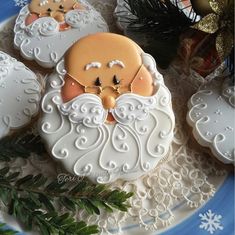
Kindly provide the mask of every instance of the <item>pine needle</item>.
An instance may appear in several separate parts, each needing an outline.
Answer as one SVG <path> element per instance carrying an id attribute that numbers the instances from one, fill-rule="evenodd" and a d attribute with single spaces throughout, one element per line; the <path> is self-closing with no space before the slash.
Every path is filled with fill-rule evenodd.
<path id="1" fill-rule="evenodd" d="M 0 140 L 0 161 L 4 161 L 8 162 L 13 158 L 21 157 L 19 158 L 27 158 L 32 154 L 30 153 L 35 153 L 39 155 L 41 155 L 46 152 L 46 151 L 40 137 L 35 135 L 31 133 L 26 132 L 26 134 L 19 134 L 11 136 L 8 136 Z"/>
<path id="2" fill-rule="evenodd" d="M 22 223 L 27 231 L 37 228 L 43 235 L 52 235 L 56 234 L 65 235 L 88 235 L 98 233 L 98 225 L 88 225 L 82 221 L 75 221 L 73 215 L 78 211 L 84 209 L 87 213 L 99 215 L 102 209 L 109 213 L 113 212 L 114 209 L 126 212 L 130 206 L 126 201 L 134 194 L 116 190 L 111 190 L 103 185 L 95 185 L 85 179 L 81 179 L 81 181 L 76 184 L 72 184 L 68 182 L 61 182 L 56 179 L 51 181 L 50 182 L 47 178 L 40 174 L 35 176 L 31 175 L 28 175 L 22 178 L 18 178 L 20 173 L 18 172 L 11 173 L 10 168 L 6 167 L 0 170 L 0 200 L 8 209 L 8 213 L 12 215 Z M 58 205 L 63 208 L 63 213 L 62 213 L 56 209 Z"/>

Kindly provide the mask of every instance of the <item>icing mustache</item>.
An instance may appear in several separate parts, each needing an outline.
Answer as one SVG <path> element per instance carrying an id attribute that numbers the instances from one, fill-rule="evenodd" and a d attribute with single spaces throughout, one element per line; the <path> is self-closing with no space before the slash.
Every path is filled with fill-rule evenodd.
<path id="1" fill-rule="evenodd" d="M 46 36 L 50 36 L 55 34 L 59 32 L 60 28 L 60 23 L 53 18 L 51 17 L 47 17 L 47 20 L 45 24 L 45 20 L 44 18 L 40 18 L 36 20 L 36 21 L 26 28 L 26 31 L 29 36 L 34 37 L 38 35 Z M 86 22 L 94 20 L 89 18 L 90 14 L 90 12 L 89 11 L 81 10 L 72 10 L 64 14 L 64 21 L 70 26 L 74 28 L 78 28 L 85 27 L 85 25 L 81 24 L 82 20 L 86 19 Z"/>
<path id="2" fill-rule="evenodd" d="M 150 110 L 155 109 L 156 101 L 154 97 L 155 96 L 145 97 L 134 94 L 124 94 L 120 96 L 116 99 L 116 105 L 114 109 L 107 110 L 103 107 L 101 98 L 96 95 L 87 93 L 80 95 L 72 100 L 59 106 L 59 109 L 62 114 L 68 117 L 71 122 L 77 124 L 81 123 L 90 128 L 95 128 L 99 126 L 104 124 L 107 118 L 108 112 L 112 113 L 115 120 L 119 123 L 125 125 L 129 125 L 136 120 L 144 120 L 148 117 Z"/>

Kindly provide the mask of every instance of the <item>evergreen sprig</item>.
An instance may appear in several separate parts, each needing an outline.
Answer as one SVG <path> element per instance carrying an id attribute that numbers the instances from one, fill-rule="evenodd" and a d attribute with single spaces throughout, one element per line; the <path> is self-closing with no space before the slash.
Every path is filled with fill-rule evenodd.
<path id="1" fill-rule="evenodd" d="M 125 0 L 129 7 L 129 11 L 136 17 L 128 16 L 123 16 L 126 21 L 127 19 L 130 23 L 128 27 L 129 29 L 147 32 L 152 32 L 156 34 L 156 37 L 161 37 L 162 39 L 166 39 L 178 37 L 184 30 L 189 28 L 195 21 L 196 18 L 192 19 L 186 15 L 179 5 L 180 0 L 173 0 L 175 1 L 167 0 Z M 191 12 L 189 15 L 193 14 Z"/>
<path id="2" fill-rule="evenodd" d="M 0 235 L 14 235 L 18 233 L 19 232 L 9 229 L 5 229 L 5 225 L 7 224 L 1 223 L 0 224 Z"/>
<path id="3" fill-rule="evenodd" d="M 100 214 L 100 210 L 103 209 L 108 212 L 112 212 L 114 208 L 123 211 L 127 211 L 129 204 L 125 201 L 134 194 L 120 191 L 107 189 L 105 185 L 95 185 L 84 179 L 83 179 L 75 185 L 68 182 L 59 182 L 57 179 L 50 182 L 42 175 L 28 175 L 22 178 L 18 178 L 20 172 L 11 173 L 9 168 L 6 167 L 0 170 L 0 199 L 9 209 L 8 213 L 12 215 L 16 218 L 23 224 L 27 230 L 31 230 L 36 227 L 40 230 L 43 235 L 59 234 L 60 235 L 86 235 L 98 233 L 98 227 L 95 225 L 88 226 L 84 221 L 76 222 L 70 212 L 76 212 L 77 210 L 84 209 L 90 214 Z M 61 214 L 56 210 L 56 205 L 62 206 L 66 210 L 69 212 Z"/>
<path id="4" fill-rule="evenodd" d="M 177 50 L 179 46 L 180 39 L 180 35 L 191 26 L 195 23 L 196 18 L 196 14 L 191 10 L 188 16 L 184 13 L 184 10 L 180 5 L 181 0 L 173 0 L 175 1 L 167 0 L 124 0 L 127 4 L 125 12 L 127 11 L 132 14 L 123 14 L 123 12 L 116 12 L 121 22 L 127 23 L 127 33 L 131 35 L 137 35 L 137 39 L 138 38 L 138 34 L 143 34 L 145 39 L 145 45 L 140 45 L 144 48 L 145 52 L 152 54 L 154 56 L 158 66 L 164 69 L 168 67 L 177 54 Z M 143 36 L 139 35 L 140 39 Z M 191 7 L 190 5 L 187 7 Z"/>
<path id="5" fill-rule="evenodd" d="M 41 155 L 46 152 L 43 143 L 42 144 L 41 139 L 39 136 L 35 136 L 34 134 L 26 132 L 24 135 L 20 134 L 12 136 L 8 136 L 0 140 L 0 161 L 9 161 L 13 158 L 22 157 L 20 158 L 25 158 L 29 157 L 32 153 L 37 153 L 35 154 Z"/>

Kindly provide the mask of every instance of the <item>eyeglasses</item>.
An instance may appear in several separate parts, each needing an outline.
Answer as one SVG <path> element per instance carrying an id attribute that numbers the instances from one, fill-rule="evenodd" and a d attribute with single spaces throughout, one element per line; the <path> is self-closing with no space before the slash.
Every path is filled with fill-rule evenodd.
<path id="1" fill-rule="evenodd" d="M 90 93 L 98 95 L 101 95 L 104 91 L 108 89 L 111 90 L 112 90 L 113 93 L 118 93 L 116 94 L 120 95 L 124 93 L 130 92 L 130 85 L 128 86 L 124 86 L 118 85 L 120 86 L 107 86 L 103 87 L 99 86 L 87 86 L 85 87 L 83 86 L 86 93 Z"/>
<path id="2" fill-rule="evenodd" d="M 118 85 L 112 86 L 104 86 L 106 87 L 98 86 L 85 86 L 83 85 L 72 76 L 71 74 L 67 73 L 68 76 L 74 80 L 82 87 L 83 87 L 84 91 L 87 93 L 95 94 L 99 96 L 106 90 L 108 89 L 112 91 L 112 92 L 117 94 L 118 95 L 122 95 L 120 94 L 131 92 L 131 84 L 130 84 L 127 86 Z"/>
<path id="3" fill-rule="evenodd" d="M 99 96 L 107 89 L 113 90 L 112 91 L 112 92 L 117 94 L 118 96 L 125 93 L 130 93 L 132 89 L 132 83 L 137 75 L 138 75 L 141 70 L 143 66 L 142 64 L 139 69 L 136 74 L 136 75 L 132 81 L 128 86 L 122 86 L 121 84 L 112 86 L 108 86 L 102 87 L 100 83 L 100 85 L 89 86 L 85 86 L 81 84 L 78 80 L 71 75 L 72 74 L 67 73 L 67 75 L 78 83 L 79 83 L 80 86 L 84 88 L 84 90 L 86 93 L 90 93 L 95 94 Z"/>

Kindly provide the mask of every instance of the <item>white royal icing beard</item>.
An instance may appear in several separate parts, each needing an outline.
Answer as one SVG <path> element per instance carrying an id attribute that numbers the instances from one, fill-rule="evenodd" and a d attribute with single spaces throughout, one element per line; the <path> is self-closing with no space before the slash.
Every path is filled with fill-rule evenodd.
<path id="1" fill-rule="evenodd" d="M 97 183 L 109 183 L 119 178 L 129 180 L 135 179 L 155 167 L 160 160 L 167 154 L 170 143 L 173 137 L 174 121 L 174 117 L 171 106 L 171 97 L 168 90 L 164 85 L 161 75 L 158 83 L 159 87 L 157 93 L 150 97 L 144 97 L 134 94 L 124 94 L 117 98 L 115 108 L 110 111 L 117 123 L 113 124 L 106 124 L 107 112 L 103 107 L 101 100 L 98 96 L 91 94 L 83 94 L 66 103 L 62 102 L 60 90 L 63 85 L 63 77 L 65 73 L 61 62 L 58 66 L 57 73 L 52 75 L 49 79 L 48 84 L 47 91 L 42 102 L 42 106 L 43 116 L 40 123 L 40 132 L 54 158 L 62 162 L 66 169 L 72 173 L 81 176 L 87 176 L 93 181 Z"/>
<path id="2" fill-rule="evenodd" d="M 0 138 L 1 138 L 8 134 L 11 129 L 17 129 L 29 124 L 31 118 L 37 114 L 39 108 L 39 104 L 41 96 L 41 87 L 37 80 L 36 75 L 31 71 L 24 66 L 24 65 L 8 55 L 0 51 Z"/>
<path id="3" fill-rule="evenodd" d="M 106 23 L 100 14 L 87 3 L 84 1 L 80 1 L 86 8 L 86 10 L 80 10 L 76 9 L 70 11 L 65 14 L 65 21 L 71 28 L 64 31 L 60 31 L 60 25 L 54 18 L 50 17 L 43 17 L 38 19 L 26 27 L 25 22 L 27 17 L 30 13 L 27 5 L 21 10 L 15 24 L 14 33 L 15 33 L 14 44 L 17 49 L 19 49 L 23 57 L 29 60 L 35 60 L 41 66 L 49 68 L 54 67 L 61 58 L 67 49 L 75 42 L 82 37 L 86 36 L 86 35 L 98 32 L 108 32 L 108 27 Z"/>

